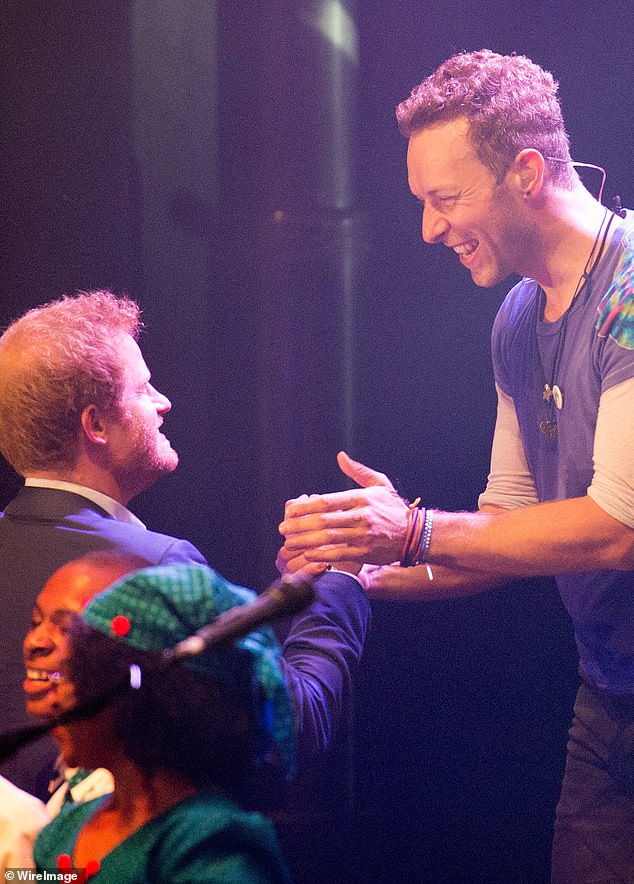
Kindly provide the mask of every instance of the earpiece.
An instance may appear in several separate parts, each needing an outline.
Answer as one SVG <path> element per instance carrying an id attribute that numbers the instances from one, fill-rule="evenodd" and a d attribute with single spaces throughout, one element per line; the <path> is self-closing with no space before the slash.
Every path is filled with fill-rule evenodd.
<path id="1" fill-rule="evenodd" d="M 621 199 L 619 195 L 615 195 L 613 199 L 612 205 L 611 209 L 614 214 L 621 218 L 625 218 L 627 213 L 626 214 L 626 209 L 622 208 Z"/>

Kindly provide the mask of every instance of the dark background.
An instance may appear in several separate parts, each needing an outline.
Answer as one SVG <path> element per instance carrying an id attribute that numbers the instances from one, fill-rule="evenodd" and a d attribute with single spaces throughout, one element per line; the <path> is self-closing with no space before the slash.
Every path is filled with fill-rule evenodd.
<path id="1" fill-rule="evenodd" d="M 147 326 L 142 345 L 157 387 L 173 400 L 165 427 L 181 457 L 180 470 L 135 501 L 134 511 L 154 529 L 188 537 L 227 578 L 262 589 L 273 576 L 278 526 L 288 496 L 343 487 L 334 458 L 340 447 L 394 478 L 403 494 L 441 508 L 473 509 L 486 480 L 495 404 L 489 357 L 490 326 L 506 287 L 478 290 L 450 252 L 421 245 L 419 208 L 406 190 L 405 143 L 394 123 L 394 106 L 446 57 L 459 50 L 484 48 L 527 54 L 561 80 L 560 95 L 576 159 L 606 166 L 606 199 L 617 193 L 632 206 L 632 0 L 571 4 L 508 0 L 339 4 L 274 0 L 264 4 L 122 0 L 43 2 L 13 0 L 0 12 L 2 191 L 0 324 L 59 294 L 104 286 L 139 300 Z M 429 604 L 378 603 L 356 693 L 353 721 L 317 778 L 299 789 L 285 818 L 287 849 L 298 881 L 531 882 L 547 882 L 550 833 L 576 681 L 576 659 L 568 623 L 550 581 L 527 581 L 469 600 Z M 0 503 L 7 503 L 18 480 L 2 465 Z M 598 175 L 585 179 L 596 193 Z"/>

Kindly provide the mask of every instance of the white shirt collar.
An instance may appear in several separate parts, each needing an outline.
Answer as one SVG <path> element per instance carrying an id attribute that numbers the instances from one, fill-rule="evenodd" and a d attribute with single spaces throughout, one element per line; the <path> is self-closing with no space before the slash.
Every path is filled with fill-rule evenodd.
<path id="1" fill-rule="evenodd" d="M 123 505 L 106 495 L 93 489 L 75 483 L 59 480 L 54 480 L 35 478 L 25 478 L 25 486 L 47 488 L 66 491 L 79 495 L 95 503 L 117 520 L 145 528 L 146 526 L 129 510 Z"/>

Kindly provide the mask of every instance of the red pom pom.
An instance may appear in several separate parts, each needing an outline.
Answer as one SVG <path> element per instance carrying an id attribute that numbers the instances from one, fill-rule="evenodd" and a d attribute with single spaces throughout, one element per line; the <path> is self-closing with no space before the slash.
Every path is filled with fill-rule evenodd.
<path id="1" fill-rule="evenodd" d="M 70 854 L 62 854 L 58 857 L 57 864 L 57 868 L 60 870 L 68 870 L 72 869 L 72 860 Z"/>
<path id="2" fill-rule="evenodd" d="M 131 626 L 130 622 L 125 615 L 116 615 L 111 622 L 111 630 L 117 637 L 124 637 L 129 633 Z"/>
<path id="3" fill-rule="evenodd" d="M 86 863 L 85 874 L 86 880 L 95 875 L 99 872 L 100 868 L 100 864 L 98 860 L 93 860 Z"/>

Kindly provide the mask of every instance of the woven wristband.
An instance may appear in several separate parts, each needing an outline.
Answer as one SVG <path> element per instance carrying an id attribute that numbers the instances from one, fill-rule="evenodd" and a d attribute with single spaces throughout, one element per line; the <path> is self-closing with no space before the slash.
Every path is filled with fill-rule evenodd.
<path id="1" fill-rule="evenodd" d="M 419 508 L 420 498 L 417 498 L 414 502 L 409 505 L 408 519 L 406 535 L 400 561 L 400 567 L 408 567 L 415 564 L 420 554 L 425 520 L 425 508 Z"/>

